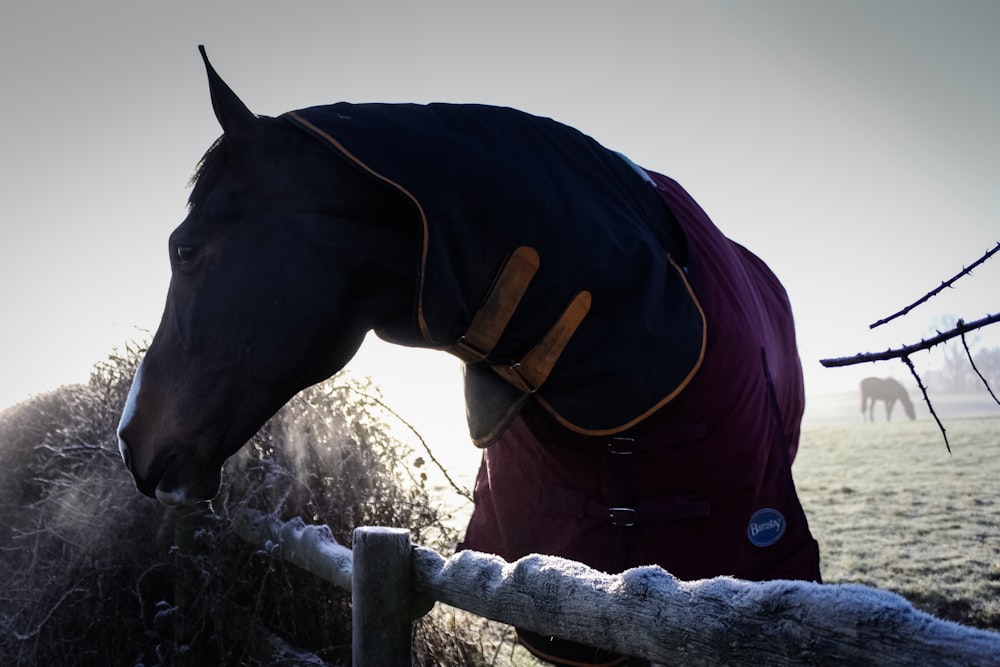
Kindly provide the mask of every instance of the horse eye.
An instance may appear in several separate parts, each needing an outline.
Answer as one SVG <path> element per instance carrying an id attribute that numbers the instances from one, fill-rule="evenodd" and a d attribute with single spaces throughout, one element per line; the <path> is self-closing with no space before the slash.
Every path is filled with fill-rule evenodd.
<path id="1" fill-rule="evenodd" d="M 175 260 L 180 264 L 185 264 L 189 262 L 194 258 L 195 248 L 189 245 L 177 245 L 174 250 Z"/>

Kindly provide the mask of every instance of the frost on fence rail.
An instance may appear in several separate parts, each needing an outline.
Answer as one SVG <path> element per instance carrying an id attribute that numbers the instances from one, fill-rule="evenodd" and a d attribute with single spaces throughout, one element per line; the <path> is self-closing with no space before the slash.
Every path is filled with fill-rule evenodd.
<path id="1" fill-rule="evenodd" d="M 558 557 L 532 555 L 510 564 L 495 556 L 467 551 L 446 559 L 432 550 L 418 547 L 411 550 L 412 588 L 404 596 L 416 593 L 496 621 L 664 663 L 692 665 L 795 665 L 799 664 L 906 665 L 1000 665 L 1000 633 L 970 628 L 920 612 L 899 595 L 859 585 L 825 585 L 794 581 L 749 582 L 725 577 L 689 582 L 680 581 L 659 567 L 636 568 L 613 576 Z M 262 528 L 244 533 L 275 541 L 287 534 L 295 543 L 294 550 L 285 545 L 277 553 L 284 558 L 297 553 L 295 564 L 320 563 L 329 554 L 341 561 L 343 546 L 322 543 L 323 530 L 311 534 L 299 519 L 289 525 L 260 515 Z M 330 568 L 308 568 L 323 579 Z M 316 548 L 317 555 L 304 556 L 300 550 Z"/>
<path id="2" fill-rule="evenodd" d="M 1000 660 L 1000 634 L 960 626 L 915 610 L 909 602 L 896 594 L 858 585 L 827 585 L 790 581 L 750 582 L 723 577 L 684 583 L 658 567 L 635 568 L 618 575 L 602 574 L 578 563 L 550 556 L 529 556 L 510 564 L 494 556 L 465 551 L 446 560 L 431 550 L 415 549 L 414 587 L 419 592 L 490 619 L 669 664 L 702 665 L 734 664 L 756 665 L 841 664 L 864 665 L 997 665 Z"/>
<path id="3" fill-rule="evenodd" d="M 235 527 L 240 537 L 266 551 L 348 591 L 352 590 L 353 552 L 336 541 L 327 525 L 309 525 L 297 517 L 287 522 L 255 510 L 248 510 L 234 518 Z"/>

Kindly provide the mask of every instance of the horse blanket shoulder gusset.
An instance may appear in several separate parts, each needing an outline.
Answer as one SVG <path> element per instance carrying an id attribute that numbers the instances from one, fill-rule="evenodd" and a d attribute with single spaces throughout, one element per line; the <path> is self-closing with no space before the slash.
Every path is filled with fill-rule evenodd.
<path id="1" fill-rule="evenodd" d="M 676 220 L 655 193 L 650 178 L 626 159 L 567 125 L 507 108 L 477 105 L 339 104 L 293 111 L 282 117 L 324 144 L 348 162 L 409 200 L 422 233 L 413 338 L 391 342 L 444 349 L 466 361 L 466 391 L 470 430 L 476 445 L 486 446 L 496 441 L 529 400 L 543 407 L 560 425 L 582 435 L 609 435 L 631 429 L 675 398 L 693 378 L 703 360 L 706 337 L 705 317 L 684 269 L 685 241 Z"/>

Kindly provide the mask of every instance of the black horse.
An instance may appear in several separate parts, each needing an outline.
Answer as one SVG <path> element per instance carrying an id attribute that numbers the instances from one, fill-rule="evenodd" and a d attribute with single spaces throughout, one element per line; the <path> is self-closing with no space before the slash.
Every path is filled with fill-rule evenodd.
<path id="1" fill-rule="evenodd" d="M 255 117 L 206 60 L 213 106 L 225 135 L 207 152 L 197 172 L 188 216 L 168 240 L 172 275 L 161 324 L 135 377 L 119 427 L 120 451 L 141 492 L 170 505 L 208 500 L 219 491 L 223 464 L 290 396 L 343 368 L 371 329 L 389 342 L 444 350 L 464 360 L 470 432 L 485 450 L 475 492 L 476 504 L 463 547 L 496 553 L 511 561 L 534 551 L 572 558 L 607 571 L 657 563 L 684 580 L 727 574 L 747 579 L 819 579 L 818 555 L 789 472 L 797 449 L 804 397 L 790 308 L 782 286 L 759 258 L 723 236 L 677 182 L 639 167 L 570 127 L 510 109 L 475 105 L 334 104 L 291 112 L 276 118 Z M 541 652 L 551 657 L 561 651 L 542 639 Z"/>
<path id="2" fill-rule="evenodd" d="M 905 388 L 897 380 L 890 378 L 867 377 L 860 382 L 861 401 L 861 409 L 863 417 L 866 421 L 874 421 L 873 411 L 876 402 L 882 400 L 885 404 L 887 421 L 891 421 L 891 414 L 897 399 L 901 404 L 906 414 L 910 420 L 916 419 L 914 406 Z"/>

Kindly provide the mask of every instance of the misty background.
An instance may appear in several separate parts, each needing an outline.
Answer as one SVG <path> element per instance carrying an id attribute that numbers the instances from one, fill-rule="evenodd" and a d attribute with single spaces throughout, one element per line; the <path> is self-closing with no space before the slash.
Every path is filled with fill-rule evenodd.
<path id="1" fill-rule="evenodd" d="M 7 3 L 0 9 L 0 188 L 0 318 L 0 408 L 61 384 L 82 380 L 112 346 L 156 329 L 169 278 L 165 239 L 185 215 L 186 185 L 197 161 L 218 134 L 196 45 L 203 42 L 220 73 L 255 113 L 266 115 L 333 101 L 477 102 L 511 106 L 568 123 L 643 165 L 678 179 L 726 234 L 761 256 L 783 280 L 793 302 L 809 397 L 856 390 L 860 377 L 909 374 L 899 362 L 829 370 L 818 359 L 898 346 L 951 326 L 957 315 L 971 321 L 995 311 L 1000 259 L 989 263 L 907 317 L 871 333 L 866 325 L 913 301 L 1000 241 L 997 221 L 1000 204 L 1000 91 L 998 85 L 1000 2 L 907 0 L 804 2 L 793 0 L 669 2 L 460 2 L 130 3 L 102 1 Z M 443 354 L 372 343 L 349 366 L 383 386 L 389 403 L 422 431 L 464 427 L 458 362 Z M 947 352 L 938 350 L 913 357 L 922 373 L 944 367 Z M 1000 344 L 993 330 L 972 336 L 980 347 Z"/>

